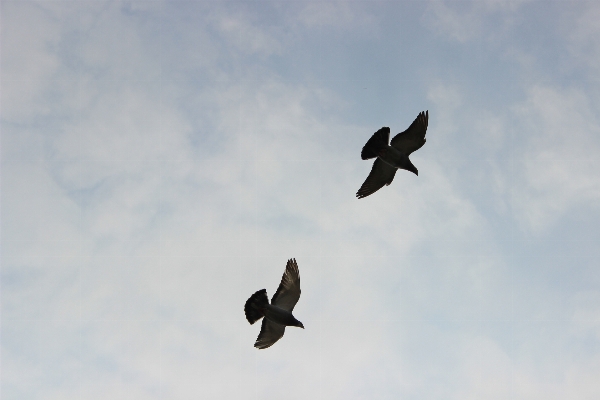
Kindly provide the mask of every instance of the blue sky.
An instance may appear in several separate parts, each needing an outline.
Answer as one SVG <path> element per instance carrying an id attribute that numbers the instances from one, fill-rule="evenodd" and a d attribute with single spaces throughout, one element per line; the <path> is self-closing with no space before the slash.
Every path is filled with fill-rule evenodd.
<path id="1" fill-rule="evenodd" d="M 7 399 L 277 399 L 282 398 L 363 399 L 596 399 L 600 394 L 600 158 L 600 7 L 598 2 L 497 1 L 491 2 L 321 2 L 1 1 L 1 395 Z M 411 156 L 420 176 L 400 170 L 392 185 L 363 200 L 354 197 L 372 165 L 360 159 L 360 150 L 370 135 L 384 125 L 399 133 L 424 109 L 430 114 L 426 145 Z M 252 347 L 260 328 L 246 323 L 243 302 L 258 289 L 275 292 L 288 258 L 298 259 L 303 293 L 294 313 L 307 329 L 289 328 L 279 343 L 262 352 Z"/>

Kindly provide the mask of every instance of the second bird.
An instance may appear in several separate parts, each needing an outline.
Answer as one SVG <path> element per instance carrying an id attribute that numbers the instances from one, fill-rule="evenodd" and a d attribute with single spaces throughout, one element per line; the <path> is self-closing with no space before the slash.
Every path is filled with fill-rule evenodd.
<path id="1" fill-rule="evenodd" d="M 292 312 L 301 295 L 299 270 L 295 259 L 290 259 L 287 263 L 281 282 L 276 292 L 273 296 L 270 304 L 266 293 L 266 289 L 262 289 L 254 293 L 246 302 L 244 309 L 247 320 L 251 325 L 264 316 L 260 333 L 255 343 L 254 347 L 261 349 L 269 348 L 284 335 L 286 326 L 294 326 L 304 328 L 303 324 L 294 317 Z"/>
<path id="2" fill-rule="evenodd" d="M 357 198 L 364 198 L 374 193 L 385 185 L 390 185 L 394 178 L 397 169 L 404 169 L 412 172 L 418 175 L 418 170 L 409 159 L 409 155 L 423 146 L 426 141 L 425 136 L 428 125 L 428 111 L 420 113 L 410 126 L 405 131 L 398 134 L 389 143 L 390 127 L 384 127 L 377 131 L 368 141 L 363 148 L 360 156 L 364 160 L 376 158 L 369 175 L 361 187 L 356 194 Z"/>

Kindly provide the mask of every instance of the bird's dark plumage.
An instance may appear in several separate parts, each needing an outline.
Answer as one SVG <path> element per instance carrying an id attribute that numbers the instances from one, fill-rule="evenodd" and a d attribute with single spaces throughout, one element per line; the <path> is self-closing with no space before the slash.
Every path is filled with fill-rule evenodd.
<path id="1" fill-rule="evenodd" d="M 357 193 L 357 198 L 363 198 L 377 191 L 385 185 L 390 185 L 394 178 L 397 168 L 391 166 L 381 160 L 378 157 L 373 164 L 371 172 Z"/>
<path id="2" fill-rule="evenodd" d="M 264 317 L 259 335 L 254 346 L 260 349 L 268 348 L 276 342 L 284 335 L 286 326 L 295 326 L 304 328 L 303 324 L 294 317 L 292 312 L 299 299 L 301 293 L 300 286 L 300 277 L 297 263 L 295 259 L 290 259 L 287 263 L 281 282 L 269 305 L 266 289 L 259 290 L 252 295 L 247 301 L 244 308 L 247 320 L 252 324 L 256 322 L 260 318 Z"/>
<path id="3" fill-rule="evenodd" d="M 266 292 L 266 289 L 261 289 L 253 294 L 247 301 L 244 308 L 245 314 L 247 319 L 250 324 L 254 324 L 258 320 L 264 316 L 264 308 L 269 302 Z"/>
<path id="4" fill-rule="evenodd" d="M 288 311 L 292 312 L 300 297 L 301 292 L 300 287 L 300 279 L 298 266 L 295 259 L 290 259 L 287 263 L 286 268 L 279 286 L 276 292 L 271 299 L 271 304 Z"/>
<path id="5" fill-rule="evenodd" d="M 428 109 L 427 111 L 421 112 L 408 128 L 404 131 L 396 135 L 391 141 L 391 146 L 395 148 L 407 156 L 408 156 L 413 152 L 419 149 L 424 145 L 426 141 L 425 137 L 428 125 Z"/>
<path id="6" fill-rule="evenodd" d="M 397 169 L 404 169 L 412 172 L 418 175 L 418 170 L 412 163 L 408 157 L 412 153 L 422 147 L 426 141 L 425 136 L 428 125 L 428 111 L 420 113 L 410 126 L 405 131 L 398 134 L 392 139 L 390 145 L 388 145 L 390 129 L 386 127 L 381 128 L 369 139 L 363 148 L 360 156 L 364 160 L 377 157 L 369 175 L 361 187 L 356 194 L 358 199 L 366 197 L 392 182 Z"/>
<path id="7" fill-rule="evenodd" d="M 390 127 L 382 127 L 370 138 L 363 148 L 361 152 L 361 158 L 364 160 L 371 159 L 377 157 L 380 150 L 388 145 L 389 141 L 390 131 Z"/>
<path id="8" fill-rule="evenodd" d="M 261 330 L 254 345 L 257 349 L 263 349 L 267 348 L 271 346 L 275 343 L 284 335 L 285 331 L 285 326 L 271 321 L 271 320 L 265 318 L 262 322 Z"/>

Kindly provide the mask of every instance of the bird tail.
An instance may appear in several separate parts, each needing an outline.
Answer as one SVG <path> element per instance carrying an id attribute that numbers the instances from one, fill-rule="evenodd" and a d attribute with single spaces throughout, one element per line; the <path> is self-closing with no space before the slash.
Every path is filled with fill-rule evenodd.
<path id="1" fill-rule="evenodd" d="M 258 320 L 264 316 L 264 310 L 269 301 L 266 293 L 266 289 L 262 289 L 254 293 L 247 301 L 244 308 L 245 314 L 247 319 L 250 324 L 254 324 Z"/>
<path id="2" fill-rule="evenodd" d="M 367 142 L 364 146 L 361 153 L 361 159 L 365 160 L 377 157 L 381 149 L 385 148 L 388 145 L 389 141 L 390 130 L 389 127 L 383 127 L 373 134 L 371 138 Z"/>

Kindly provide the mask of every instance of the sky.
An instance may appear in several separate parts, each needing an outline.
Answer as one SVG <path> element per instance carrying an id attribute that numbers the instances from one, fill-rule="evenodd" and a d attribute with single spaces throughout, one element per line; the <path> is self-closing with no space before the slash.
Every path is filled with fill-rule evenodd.
<path id="1" fill-rule="evenodd" d="M 0 397 L 8 399 L 596 399 L 600 397 L 600 70 L 600 3 L 592 1 L 385 1 L 241 1 L 4 1 L 0 2 L 1 220 L 1 262 Z M 354 197 L 373 165 L 359 157 L 362 146 L 382 125 L 400 133 L 424 110 L 430 111 L 426 145 L 410 156 L 420 175 L 399 170 L 393 184 L 362 200 Z M 261 324 L 249 325 L 242 310 L 247 297 L 261 288 L 274 295 L 289 257 L 298 260 L 303 294 L 293 312 L 307 329 L 288 328 L 283 339 L 264 351 L 253 348 Z"/>

